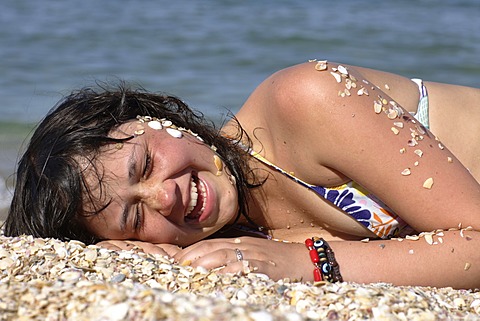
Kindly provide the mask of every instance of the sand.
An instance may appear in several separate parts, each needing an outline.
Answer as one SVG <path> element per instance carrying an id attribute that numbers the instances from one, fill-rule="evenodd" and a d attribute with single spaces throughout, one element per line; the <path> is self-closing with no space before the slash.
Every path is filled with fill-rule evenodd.
<path id="1" fill-rule="evenodd" d="M 480 320 L 480 292 L 445 288 L 413 287 L 398 287 L 383 283 L 366 285 L 352 283 L 318 284 L 295 282 L 289 280 L 273 281 L 263 274 L 249 273 L 242 275 L 222 274 L 204 269 L 178 265 L 166 257 L 131 251 L 111 251 L 95 246 L 86 246 L 78 241 L 64 242 L 52 239 L 41 239 L 28 236 L 9 238 L 0 235 L 0 320 L 326 320 Z"/>

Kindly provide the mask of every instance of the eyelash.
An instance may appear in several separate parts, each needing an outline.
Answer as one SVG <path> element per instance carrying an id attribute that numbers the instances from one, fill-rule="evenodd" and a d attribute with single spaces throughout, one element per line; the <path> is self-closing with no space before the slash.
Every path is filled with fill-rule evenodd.
<path id="1" fill-rule="evenodd" d="M 147 175 L 151 172 L 151 168 L 152 164 L 150 155 L 147 152 L 145 160 L 145 166 L 142 175 L 145 179 L 145 176 L 149 176 Z"/>
<path id="2" fill-rule="evenodd" d="M 143 178 L 147 178 L 145 177 L 148 176 L 151 171 L 151 168 L 152 164 L 150 155 L 147 152 L 145 160 L 145 166 L 142 175 Z M 134 223 L 134 227 L 136 230 L 140 227 L 141 223 L 141 212 L 140 210 L 141 204 L 137 204 L 136 210 L 136 214 Z"/>
<path id="3" fill-rule="evenodd" d="M 141 204 L 137 204 L 136 211 L 136 213 L 134 223 L 134 227 L 135 231 L 136 229 L 137 231 L 141 224 L 141 214 L 139 210 L 141 206 Z"/>

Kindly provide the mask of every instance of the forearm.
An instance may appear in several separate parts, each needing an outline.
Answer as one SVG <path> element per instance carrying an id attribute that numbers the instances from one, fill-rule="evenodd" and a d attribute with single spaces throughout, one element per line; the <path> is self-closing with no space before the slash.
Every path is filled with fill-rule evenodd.
<path id="1" fill-rule="evenodd" d="M 385 282 L 397 285 L 418 285 L 442 287 L 467 288 L 480 288 L 480 231 L 445 231 L 438 235 L 434 235 L 432 245 L 427 242 L 428 238 L 421 237 L 417 240 L 378 240 L 366 242 L 336 241 L 329 242 L 341 267 L 341 272 L 344 280 L 361 283 Z"/>

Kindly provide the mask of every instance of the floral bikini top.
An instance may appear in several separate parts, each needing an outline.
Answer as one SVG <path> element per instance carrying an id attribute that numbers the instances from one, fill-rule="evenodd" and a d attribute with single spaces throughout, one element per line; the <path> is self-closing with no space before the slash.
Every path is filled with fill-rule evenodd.
<path id="1" fill-rule="evenodd" d="M 298 178 L 267 160 L 267 159 L 251 149 L 245 149 L 249 154 L 271 168 L 279 172 L 301 185 L 307 188 L 334 205 L 353 218 L 380 238 L 387 239 L 394 237 L 405 236 L 414 231 L 411 227 L 376 197 L 357 183 L 353 181 L 347 183 L 336 187 L 331 187 L 327 188 L 310 184 Z"/>

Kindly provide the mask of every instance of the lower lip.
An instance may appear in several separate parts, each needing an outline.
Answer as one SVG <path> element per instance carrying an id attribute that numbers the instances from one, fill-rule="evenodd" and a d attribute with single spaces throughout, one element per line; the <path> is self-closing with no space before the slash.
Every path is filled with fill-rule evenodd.
<path id="1" fill-rule="evenodd" d="M 206 221 L 210 216 L 212 212 L 212 207 L 215 202 L 214 198 L 214 194 L 209 184 L 204 180 L 199 177 L 198 179 L 199 179 L 205 188 L 205 197 L 203 201 L 204 201 L 204 210 L 198 219 L 199 224 L 200 223 Z"/>

